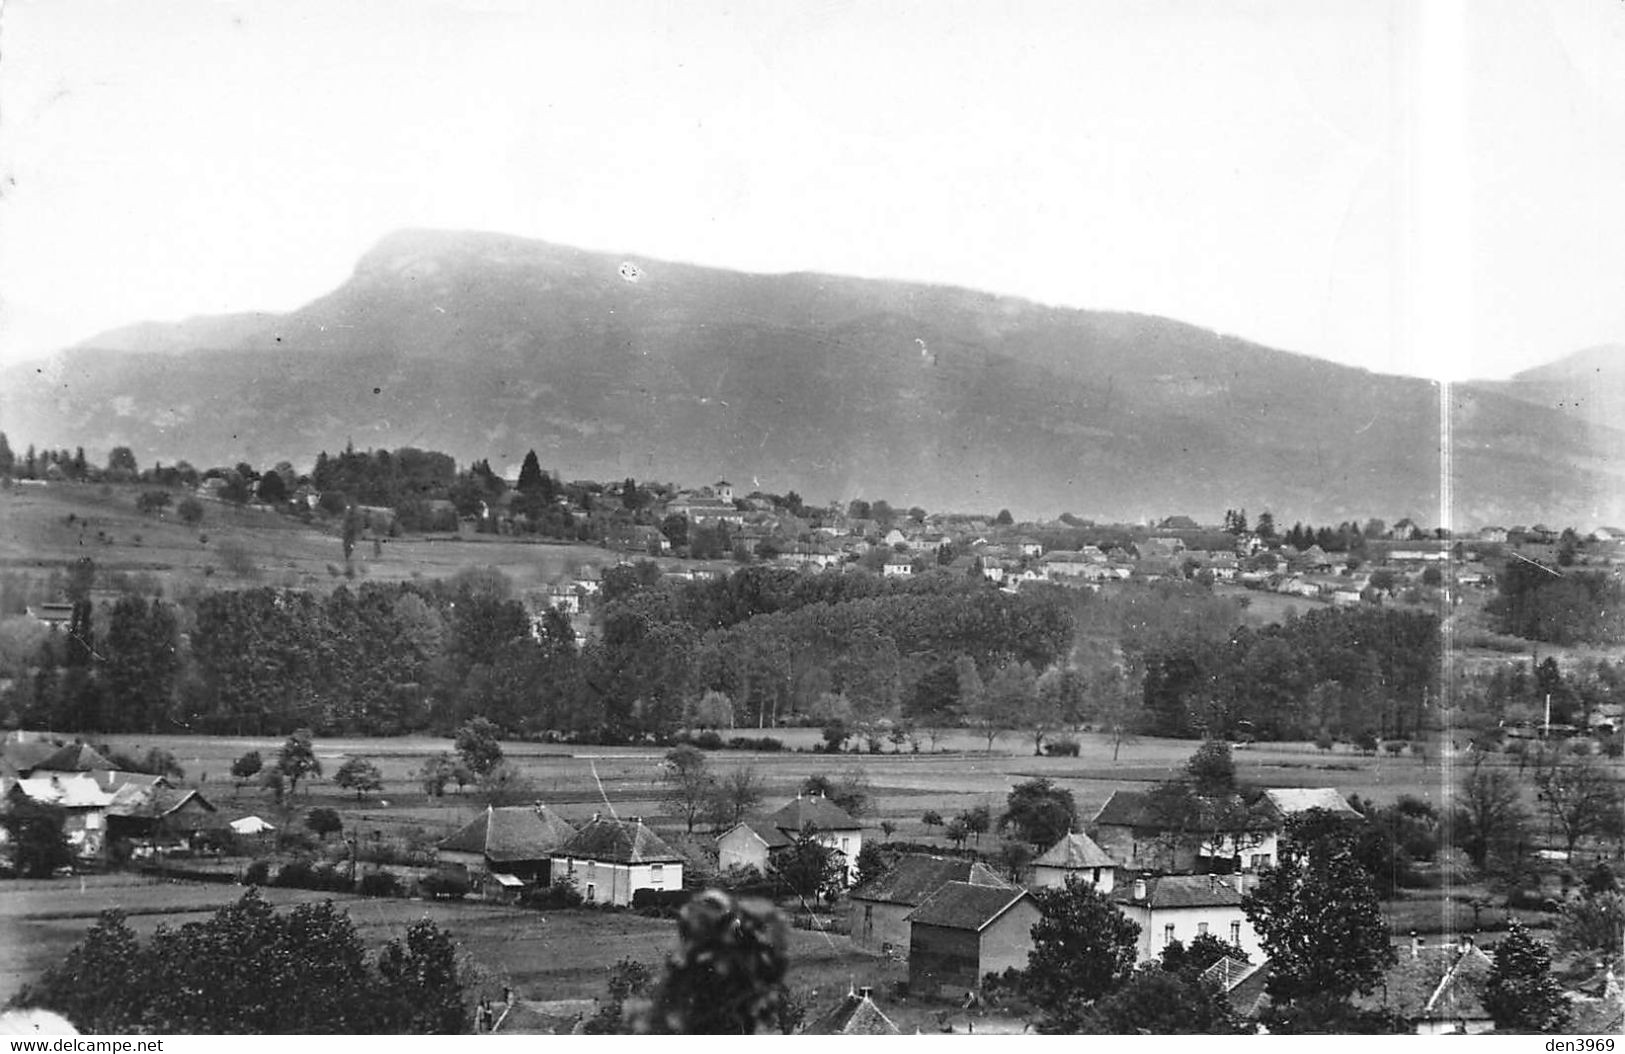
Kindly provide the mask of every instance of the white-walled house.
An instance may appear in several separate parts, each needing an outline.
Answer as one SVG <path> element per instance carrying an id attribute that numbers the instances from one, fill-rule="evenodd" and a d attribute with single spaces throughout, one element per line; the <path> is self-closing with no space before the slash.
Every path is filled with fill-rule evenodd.
<path id="1" fill-rule="evenodd" d="M 772 825 L 758 821 L 738 823 L 718 838 L 718 869 L 725 873 L 734 869 L 751 868 L 764 875 L 769 872 L 772 855 L 793 845 L 793 839 Z"/>
<path id="2" fill-rule="evenodd" d="M 1075 878 L 1090 885 L 1103 894 L 1113 892 L 1116 870 L 1120 865 L 1096 843 L 1085 834 L 1074 832 L 1068 834 L 1038 857 L 1033 864 L 1031 886 L 1035 888 L 1062 888 L 1069 878 Z"/>
<path id="3" fill-rule="evenodd" d="M 1121 913 L 1141 926 L 1136 955 L 1141 962 L 1157 959 L 1167 945 L 1176 940 L 1186 944 L 1204 933 L 1241 947 L 1254 962 L 1264 957 L 1259 940 L 1241 906 L 1247 880 L 1240 874 L 1226 875 L 1175 875 L 1137 879 L 1131 883 L 1117 886 L 1110 896 Z"/>
<path id="4" fill-rule="evenodd" d="M 638 889 L 679 890 L 683 884 L 683 858 L 638 819 L 626 822 L 596 816 L 555 851 L 551 859 L 552 881 L 568 876 L 588 902 L 628 906 Z"/>
<path id="5" fill-rule="evenodd" d="M 862 826 L 842 809 L 821 795 L 798 795 L 795 799 L 764 819 L 759 826 L 776 828 L 792 839 L 810 828 L 819 843 L 842 854 L 845 859 L 849 884 L 856 880 L 858 855 L 862 847 Z"/>

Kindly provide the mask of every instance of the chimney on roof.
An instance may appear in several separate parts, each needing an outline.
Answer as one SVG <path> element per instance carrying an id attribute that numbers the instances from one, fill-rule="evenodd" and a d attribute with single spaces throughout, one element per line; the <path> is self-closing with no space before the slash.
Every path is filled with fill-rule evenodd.
<path id="1" fill-rule="evenodd" d="M 1144 901 L 1147 897 L 1147 884 L 1143 878 L 1137 878 L 1134 882 L 1132 891 L 1133 899 L 1139 901 Z"/>
<path id="2" fill-rule="evenodd" d="M 857 990 L 857 994 L 866 1001 L 870 1000 L 872 995 L 872 987 L 867 985 L 861 987 Z"/>

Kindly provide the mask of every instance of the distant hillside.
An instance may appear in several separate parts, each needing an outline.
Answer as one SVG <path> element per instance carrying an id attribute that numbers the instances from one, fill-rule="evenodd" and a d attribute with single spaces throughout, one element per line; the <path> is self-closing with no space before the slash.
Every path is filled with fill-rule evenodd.
<path id="1" fill-rule="evenodd" d="M 1438 522 L 1438 391 L 1426 381 L 1378 375 L 1256 345 L 1157 317 L 1060 309 L 966 290 L 808 274 L 752 275 L 572 249 L 499 235 L 410 231 L 385 238 L 339 289 L 288 315 L 241 315 L 120 329 L 62 353 L 42 369 L 13 369 L 0 388 L 0 424 L 17 444 L 133 446 L 142 461 L 308 463 L 321 448 L 414 445 L 515 466 L 528 448 L 568 477 L 636 477 L 696 483 L 722 478 L 818 500 L 864 496 L 929 507 L 1128 517 L 1184 512 L 1211 519 L 1231 505 L 1320 521 L 1375 515 Z M 1620 435 L 1524 397 L 1517 382 L 1457 387 L 1453 435 L 1458 515 L 1471 521 L 1622 520 Z"/>

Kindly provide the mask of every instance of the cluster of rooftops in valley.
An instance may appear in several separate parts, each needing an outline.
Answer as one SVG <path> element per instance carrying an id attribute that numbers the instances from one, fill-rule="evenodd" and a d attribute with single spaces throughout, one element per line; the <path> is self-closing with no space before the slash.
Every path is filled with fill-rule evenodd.
<path id="1" fill-rule="evenodd" d="M 1261 868 L 1273 865 L 1285 818 L 1312 808 L 1357 817 L 1342 795 L 1330 788 L 1270 790 L 1200 834 L 1171 831 L 1158 822 L 1147 793 L 1119 790 L 1102 807 L 1084 831 L 1071 831 L 1035 858 L 1019 883 L 970 856 L 909 853 L 898 857 L 883 873 L 849 889 L 845 908 L 850 939 L 859 949 L 907 960 L 910 993 L 956 999 L 979 990 L 987 975 L 1026 967 L 1039 910 L 1033 891 L 1077 881 L 1093 886 L 1139 927 L 1137 959 L 1155 960 L 1168 945 L 1208 934 L 1238 947 L 1248 958 L 1223 958 L 1208 971 L 1241 1013 L 1256 1016 L 1264 1004 L 1269 964 L 1241 904 Z M 640 821 L 596 816 L 577 828 L 543 805 L 489 809 L 440 845 L 440 857 L 480 876 L 494 896 L 568 875 L 590 901 L 629 905 L 638 889 L 680 889 L 685 858 Z M 1430 944 L 1416 940 L 1406 949 L 1379 998 L 1411 1019 L 1418 1032 L 1490 1029 L 1491 1021 L 1478 998 L 1490 961 L 1469 939 Z M 740 822 L 717 837 L 717 867 L 724 872 L 772 874 L 780 855 L 808 836 L 841 855 L 853 883 L 865 827 L 828 798 L 804 794 L 759 817 Z M 896 1031 L 866 990 L 854 989 L 840 1005 L 815 1022 L 809 1031 L 861 1033 Z"/>
<path id="2" fill-rule="evenodd" d="M 1225 957 L 1209 971 L 1240 1013 L 1255 1016 L 1263 1006 L 1270 966 L 1241 904 L 1261 868 L 1273 865 L 1285 819 L 1313 808 L 1351 817 L 1358 815 L 1334 788 L 1268 789 L 1254 800 L 1217 799 L 1201 831 L 1169 827 L 1145 791 L 1114 792 L 1081 831 L 1070 831 L 1036 857 L 1018 881 L 967 855 L 899 854 L 884 872 L 857 884 L 857 860 L 866 836 L 864 825 L 824 796 L 800 795 L 717 836 L 715 864 L 723 873 L 770 875 L 798 839 L 813 838 L 846 866 L 845 928 L 858 949 L 907 960 L 910 992 L 957 999 L 979 989 L 987 975 L 1026 967 L 1039 910 L 1032 892 L 1076 881 L 1092 886 L 1139 927 L 1137 959 L 1155 960 L 1168 945 L 1208 934 L 1238 947 L 1247 959 Z M 630 906 L 642 890 L 678 895 L 688 866 L 701 862 L 691 841 L 669 841 L 640 818 L 596 813 L 574 820 L 541 803 L 485 809 L 438 845 L 440 866 L 461 869 L 487 898 L 503 900 L 567 877 L 588 902 Z M 0 751 L 0 811 L 38 810 L 59 817 L 69 845 L 80 861 L 104 861 L 113 840 L 127 839 L 150 852 L 185 843 L 222 824 L 216 808 L 200 791 L 173 786 L 164 776 L 119 771 L 93 748 L 12 736 Z M 1418 1032 L 1483 1031 L 1493 1026 L 1480 998 L 1491 961 L 1470 939 L 1430 944 L 1412 940 L 1374 999 L 1409 1018 Z M 812 1021 L 806 1031 L 858 1034 L 895 1032 L 895 1027 L 866 991 L 854 988 L 838 1006 Z M 1617 984 L 1585 1005 L 1605 1017 L 1619 1006 Z M 229 826 L 246 837 L 272 829 L 260 818 L 246 815 Z M 0 857 L 12 851 L 0 826 Z"/>

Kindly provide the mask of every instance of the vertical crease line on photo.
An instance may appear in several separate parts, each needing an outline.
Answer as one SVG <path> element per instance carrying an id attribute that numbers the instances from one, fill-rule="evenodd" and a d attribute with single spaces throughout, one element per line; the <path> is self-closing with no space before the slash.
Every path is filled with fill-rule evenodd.
<path id="1" fill-rule="evenodd" d="M 1438 747 L 1441 809 L 1447 816 L 1453 813 L 1455 750 L 1454 708 L 1456 704 L 1456 666 L 1454 604 L 1456 599 L 1457 563 L 1455 555 L 1453 504 L 1452 393 L 1450 379 L 1439 380 L 1439 522 L 1446 530 L 1443 586 L 1445 593 L 1440 629 L 1442 635 L 1437 706 L 1442 717 Z M 1448 871 L 1444 883 L 1445 894 L 1440 907 L 1442 931 L 1449 935 L 1453 929 L 1454 878 Z"/>

